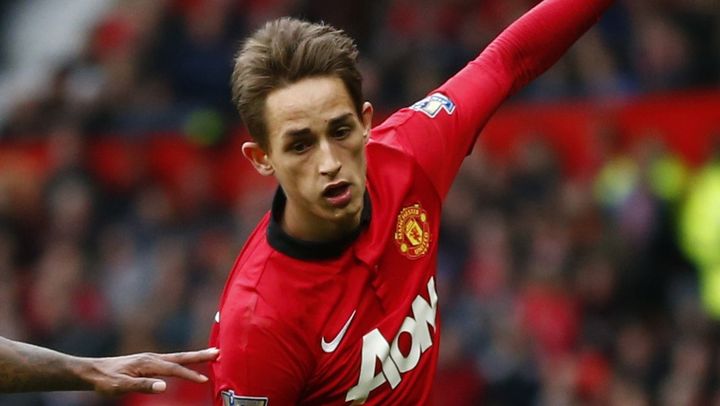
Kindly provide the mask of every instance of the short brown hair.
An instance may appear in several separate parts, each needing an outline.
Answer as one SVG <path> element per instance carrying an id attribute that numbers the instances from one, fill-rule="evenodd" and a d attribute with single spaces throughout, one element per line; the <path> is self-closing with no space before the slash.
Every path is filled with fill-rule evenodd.
<path id="1" fill-rule="evenodd" d="M 353 40 L 342 31 L 329 25 L 311 23 L 288 17 L 283 17 L 267 23 L 246 40 L 236 57 L 231 83 L 234 102 L 253 139 L 264 149 L 269 148 L 267 129 L 264 113 L 267 96 L 274 90 L 284 87 L 305 78 L 321 76 L 337 76 L 343 81 L 360 117 L 362 106 L 362 79 L 356 65 L 358 54 L 357 48 Z"/>

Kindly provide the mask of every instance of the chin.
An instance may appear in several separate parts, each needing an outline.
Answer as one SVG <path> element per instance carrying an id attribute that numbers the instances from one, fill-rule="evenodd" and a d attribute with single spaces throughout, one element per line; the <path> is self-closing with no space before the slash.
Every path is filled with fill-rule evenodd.
<path id="1" fill-rule="evenodd" d="M 362 200 L 353 200 L 346 205 L 347 206 L 341 208 L 329 207 L 329 220 L 342 223 L 347 221 L 352 222 L 358 216 L 361 211 L 362 207 Z"/>

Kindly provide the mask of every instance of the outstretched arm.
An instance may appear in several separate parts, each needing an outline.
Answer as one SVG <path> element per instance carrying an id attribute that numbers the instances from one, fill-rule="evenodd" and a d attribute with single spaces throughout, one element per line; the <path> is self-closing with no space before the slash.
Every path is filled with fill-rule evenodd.
<path id="1" fill-rule="evenodd" d="M 206 377 L 182 365 L 215 360 L 218 353 L 217 349 L 208 349 L 200 351 L 165 354 L 148 353 L 106 358 L 95 358 L 75 357 L 45 348 L 10 340 L 0 337 L 0 392 L 56 391 L 65 390 L 92 390 L 111 395 L 132 392 L 159 393 L 166 389 L 166 383 L 156 376 L 174 376 L 201 383 L 207 381 Z"/>
<path id="2" fill-rule="evenodd" d="M 510 94 L 520 89 L 548 69 L 591 27 L 597 22 L 602 12 L 612 4 L 614 0 L 545 0 L 516 21 L 491 43 L 472 64 L 479 64 L 486 72 L 490 73 L 503 91 Z"/>
<path id="3" fill-rule="evenodd" d="M 544 0 L 508 27 L 474 60 L 434 92 L 443 95 L 435 98 L 435 105 L 422 102 L 415 105 L 418 124 L 413 126 L 404 135 L 420 164 L 431 178 L 442 196 L 447 192 L 463 159 L 474 145 L 477 135 L 500 105 L 513 93 L 520 89 L 552 66 L 582 34 L 595 24 L 604 10 L 612 4 L 614 0 Z M 438 108 L 444 102 L 445 110 Z M 427 112 L 428 106 L 435 109 Z"/>

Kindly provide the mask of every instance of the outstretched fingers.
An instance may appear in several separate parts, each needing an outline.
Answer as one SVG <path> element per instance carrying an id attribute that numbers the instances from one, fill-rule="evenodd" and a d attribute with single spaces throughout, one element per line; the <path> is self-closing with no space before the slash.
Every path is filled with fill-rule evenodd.
<path id="1" fill-rule="evenodd" d="M 204 350 L 164 354 L 150 353 L 133 354 L 128 356 L 114 357 L 93 360 L 93 368 L 86 368 L 89 372 L 85 379 L 99 392 L 110 395 L 114 395 L 131 392 L 152 393 L 164 392 L 167 387 L 166 382 L 157 377 L 175 377 L 203 384 L 209 380 L 206 376 L 185 366 L 189 364 L 211 361 L 217 358 L 219 351 L 214 348 Z"/>
<path id="2" fill-rule="evenodd" d="M 111 396 L 119 395 L 132 392 L 153 394 L 165 392 L 168 383 L 160 379 L 139 377 L 123 376 L 106 385 L 103 385 L 97 388 L 98 392 Z"/>
<path id="3" fill-rule="evenodd" d="M 166 361 L 182 365 L 212 361 L 216 359 L 219 353 L 218 348 L 210 348 L 202 350 L 196 351 L 181 352 L 162 354 L 157 354 L 160 358 Z"/>
<path id="4" fill-rule="evenodd" d="M 153 361 L 153 365 L 148 367 L 148 371 L 150 371 L 152 376 L 170 376 L 185 379 L 199 383 L 207 382 L 208 378 L 204 375 L 198 372 L 177 363 L 165 360 L 159 357 Z"/>

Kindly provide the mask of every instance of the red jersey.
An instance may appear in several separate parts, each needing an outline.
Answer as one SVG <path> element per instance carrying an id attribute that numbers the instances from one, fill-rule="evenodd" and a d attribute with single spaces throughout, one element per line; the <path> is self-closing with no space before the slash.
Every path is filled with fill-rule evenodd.
<path id="1" fill-rule="evenodd" d="M 546 0 L 511 26 L 474 61 L 429 96 L 409 108 L 402 109 L 373 130 L 367 149 L 367 187 L 361 225 L 355 233 L 342 241 L 311 243 L 297 240 L 284 233 L 279 224 L 286 198 L 279 189 L 271 210 L 256 227 L 236 261 L 225 288 L 211 336 L 211 345 L 220 348 L 220 356 L 213 366 L 214 396 L 216 405 L 334 405 L 357 404 L 380 405 L 417 405 L 428 404 L 437 361 L 441 326 L 435 275 L 442 201 L 481 128 L 505 98 L 551 65 L 595 20 L 611 0 Z"/>

